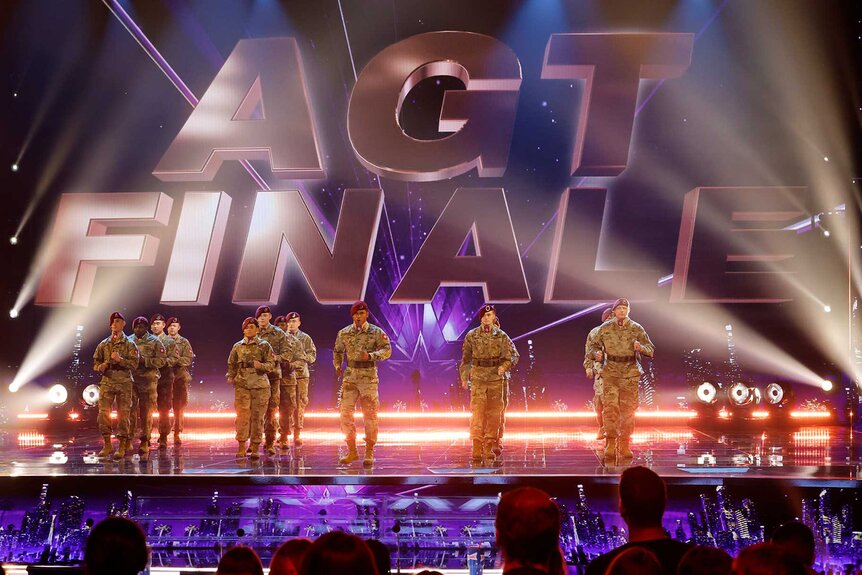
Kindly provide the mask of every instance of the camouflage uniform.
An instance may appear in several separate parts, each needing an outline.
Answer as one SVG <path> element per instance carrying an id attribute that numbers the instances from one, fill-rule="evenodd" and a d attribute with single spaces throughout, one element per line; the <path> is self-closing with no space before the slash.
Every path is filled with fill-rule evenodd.
<path id="1" fill-rule="evenodd" d="M 593 402 L 599 428 L 599 434 L 604 435 L 603 409 L 602 400 L 602 380 L 601 375 L 603 362 L 596 361 L 592 349 L 593 344 L 601 326 L 596 326 L 588 334 L 585 345 L 585 354 L 583 366 L 588 376 L 591 370 L 594 382 L 593 386 L 594 392 Z"/>
<path id="2" fill-rule="evenodd" d="M 639 341 L 642 347 L 640 353 L 651 358 L 654 353 L 654 346 L 642 326 L 626 317 L 621 326 L 615 318 L 611 318 L 600 326 L 591 346 L 593 353 L 604 351 L 604 366 L 601 371 L 602 384 L 601 389 L 605 432 L 608 439 L 619 437 L 627 439 L 631 436 L 634 426 L 634 414 L 638 404 L 638 382 L 643 371 L 634 349 L 634 342 Z"/>
<path id="3" fill-rule="evenodd" d="M 510 369 L 505 372 L 503 377 L 504 381 L 503 390 L 503 404 L 501 416 L 501 421 L 495 444 L 494 451 L 495 455 L 499 456 L 502 452 L 502 438 L 505 430 L 506 418 L 506 413 L 508 406 L 510 395 L 510 384 L 512 377 L 511 371 L 518 363 L 520 356 L 513 342 L 511 342 L 512 359 Z"/>
<path id="4" fill-rule="evenodd" d="M 283 373 L 281 365 L 288 362 L 292 356 L 295 346 L 295 339 L 276 326 L 270 324 L 265 328 L 259 328 L 258 337 L 269 343 L 275 355 L 275 363 L 272 369 L 266 374 L 269 382 L 271 391 L 266 411 L 265 424 L 265 437 L 267 446 L 272 446 L 279 431 L 279 420 L 276 416 L 276 412 L 284 409 L 290 414 L 291 406 L 295 405 L 296 389 L 295 380 L 291 372 Z M 282 398 L 282 392 L 287 396 Z M 284 402 L 285 408 L 281 407 Z"/>
<path id="5" fill-rule="evenodd" d="M 130 440 L 131 436 L 129 427 L 132 402 L 133 386 L 132 371 L 138 367 L 139 353 L 137 347 L 122 333 L 114 339 L 113 334 L 98 344 L 94 353 L 94 370 L 98 371 L 98 366 L 103 363 L 108 363 L 107 369 L 102 373 L 98 405 L 98 424 L 100 433 L 109 443 L 112 432 L 112 428 L 110 416 L 115 401 L 117 406 L 118 420 L 117 436 L 121 441 Z M 118 352 L 123 359 L 115 363 L 111 358 L 112 352 Z"/>
<path id="6" fill-rule="evenodd" d="M 391 343 L 388 337 L 380 327 L 367 322 L 359 329 L 352 324 L 340 330 L 337 335 L 333 352 L 333 363 L 336 368 L 340 368 L 346 354 L 347 366 L 343 378 L 340 411 L 341 430 L 345 435 L 349 444 L 355 445 L 356 429 L 354 419 L 356 401 L 359 400 L 364 420 L 366 446 L 373 446 L 377 443 L 378 430 L 377 413 L 379 405 L 378 385 L 379 381 L 376 362 L 388 359 L 391 355 Z M 358 360 L 362 351 L 369 353 L 370 358 L 365 361 Z"/>
<path id="7" fill-rule="evenodd" d="M 289 363 L 291 370 L 296 381 L 296 398 L 295 409 L 291 416 L 289 429 L 293 429 L 297 438 L 304 425 L 304 412 L 308 402 L 308 393 L 310 376 L 309 365 L 316 361 L 316 347 L 311 337 L 301 330 L 297 330 L 296 334 L 287 333 L 296 338 L 297 342 L 293 357 Z M 286 421 L 282 419 L 282 427 Z"/>
<path id="8" fill-rule="evenodd" d="M 160 437 L 160 443 L 166 442 L 167 436 L 171 430 L 170 414 L 173 398 L 174 369 L 178 362 L 179 356 L 176 341 L 164 331 L 157 337 L 164 347 L 166 352 L 166 362 L 164 366 L 160 368 L 160 375 L 157 386 L 157 401 L 159 416 L 158 428 Z"/>
<path id="9" fill-rule="evenodd" d="M 194 359 L 193 349 L 188 339 L 178 334 L 174 338 L 176 349 L 175 365 L 173 367 L 173 382 L 171 388 L 171 404 L 174 414 L 174 421 L 173 428 L 175 444 L 178 440 L 179 434 L 183 431 L 184 423 L 184 411 L 189 401 L 189 389 L 191 378 L 190 367 Z"/>
<path id="10" fill-rule="evenodd" d="M 134 435 L 140 418 L 141 432 L 140 438 L 142 446 L 149 443 L 153 425 L 153 412 L 157 407 L 157 388 L 160 375 L 159 369 L 166 365 L 167 359 L 165 347 L 158 338 L 147 332 L 142 339 L 133 334 L 128 337 L 138 348 L 140 360 L 137 368 L 133 373 L 134 381 L 131 413 L 130 418 L 130 435 Z"/>
<path id="11" fill-rule="evenodd" d="M 233 381 L 235 393 L 236 427 L 236 440 L 241 443 L 251 440 L 253 446 L 259 445 L 263 435 L 264 420 L 271 391 L 271 384 L 266 374 L 275 370 L 277 364 L 273 350 L 268 342 L 256 336 L 249 340 L 245 338 L 234 344 L 229 356 L 227 377 L 229 381 Z M 263 365 L 257 370 L 252 363 L 256 360 Z"/>
<path id="12" fill-rule="evenodd" d="M 477 458 L 478 453 L 483 453 L 486 459 L 493 459 L 492 450 L 496 442 L 501 425 L 504 406 L 504 377 L 498 373 L 499 367 L 503 367 L 504 372 L 510 370 L 513 364 L 513 356 L 514 344 L 505 332 L 495 326 L 480 326 L 468 332 L 464 339 L 460 369 L 461 381 L 471 381 L 470 400 L 472 414 L 470 426 L 470 435 L 473 442 L 473 458 Z"/>

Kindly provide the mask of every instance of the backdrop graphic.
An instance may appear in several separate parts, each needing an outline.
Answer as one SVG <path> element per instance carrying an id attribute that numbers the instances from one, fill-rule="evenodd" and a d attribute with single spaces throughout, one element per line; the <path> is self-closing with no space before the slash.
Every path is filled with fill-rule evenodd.
<path id="1" fill-rule="evenodd" d="M 816 11 L 806 2 L 693 1 L 689 2 L 357 2 L 196 1 L 12 2 L 3 17 L 2 153 L 11 169 L 1 173 L 8 241 L 4 243 L 3 377 L 23 394 L 63 378 L 89 378 L 89 353 L 106 333 L 109 313 L 178 315 L 196 351 L 194 397 L 205 406 L 229 397 L 223 374 L 230 345 L 240 337 L 240 322 L 264 302 L 280 313 L 297 310 L 319 349 L 313 404 L 333 406 L 336 387 L 330 359 L 335 332 L 349 322 L 349 302 L 364 298 L 396 349 L 383 368 L 382 403 L 458 410 L 464 399 L 453 390 L 462 339 L 484 301 L 496 302 L 504 331 L 514 338 L 523 358 L 515 376 L 517 401 L 558 408 L 581 406 L 592 393 L 581 367 L 584 339 L 610 301 L 625 296 L 658 347 L 648 377 L 655 404 L 676 405 L 693 357 L 712 362 L 725 379 L 792 380 L 813 396 L 821 379 L 853 378 L 857 365 L 859 113 L 859 9 L 850 2 L 829 1 Z"/>

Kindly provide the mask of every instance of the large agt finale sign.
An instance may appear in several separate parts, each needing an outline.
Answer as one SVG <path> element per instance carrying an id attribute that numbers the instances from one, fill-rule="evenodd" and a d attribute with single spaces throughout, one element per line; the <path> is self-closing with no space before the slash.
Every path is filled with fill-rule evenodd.
<path id="1" fill-rule="evenodd" d="M 433 32 L 410 37 L 383 50 L 362 70 L 350 97 L 346 126 L 354 153 L 363 166 L 381 177 L 423 183 L 448 179 L 476 169 L 479 177 L 501 177 L 506 171 L 522 78 L 520 60 L 508 46 L 489 36 L 466 32 Z M 299 47 L 293 37 L 240 41 L 152 173 L 163 181 L 212 181 L 223 161 L 265 160 L 277 179 L 325 179 Z M 806 194 L 801 188 L 696 188 L 685 196 L 670 301 L 783 301 L 791 296 L 781 282 L 765 282 L 760 264 L 792 259 L 785 245 L 795 233 L 781 229 L 805 216 Z M 290 252 L 317 300 L 326 304 L 345 304 L 364 297 L 384 199 L 382 189 L 346 189 L 331 249 L 299 190 L 257 191 L 252 218 L 234 290 L 234 303 L 277 303 Z M 627 164 L 640 80 L 678 78 L 690 66 L 694 35 L 682 33 L 553 34 L 547 43 L 541 74 L 542 80 L 584 80 L 570 169 L 572 176 L 618 176 Z M 530 297 L 504 189 L 458 187 L 389 299 L 393 303 L 429 303 L 440 286 L 483 286 L 487 302 L 530 302 Z M 63 194 L 48 242 L 50 258 L 36 294 L 37 305 L 88 304 L 99 266 L 154 266 L 160 241 L 151 235 L 117 233 L 117 228 L 168 224 L 174 207 L 172 197 L 160 192 Z M 545 302 L 605 301 L 616 298 L 621 284 L 644 300 L 655 299 L 658 272 L 595 269 L 606 193 L 602 188 L 568 188 L 561 195 L 544 297 Z M 189 192 L 184 195 L 161 301 L 173 305 L 208 305 L 231 206 L 231 197 L 223 192 Z M 412 139 L 398 123 L 400 109 L 410 90 L 424 78 L 443 75 L 459 78 L 467 89 L 445 92 L 438 129 L 452 135 L 433 141 Z M 718 221 L 733 241 L 719 246 L 711 239 Z M 472 234 L 477 255 L 457 255 L 466 235 Z"/>

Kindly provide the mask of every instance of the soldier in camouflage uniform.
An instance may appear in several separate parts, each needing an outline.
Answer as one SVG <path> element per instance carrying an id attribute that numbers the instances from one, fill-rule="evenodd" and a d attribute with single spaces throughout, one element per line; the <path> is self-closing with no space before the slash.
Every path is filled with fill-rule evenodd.
<path id="1" fill-rule="evenodd" d="M 237 458 L 243 458 L 247 454 L 254 459 L 261 457 L 259 450 L 263 432 L 265 417 L 271 391 L 271 385 L 267 375 L 275 369 L 276 359 L 272 348 L 268 342 L 258 337 L 258 324 L 256 318 L 248 317 L 243 322 L 243 339 L 233 345 L 228 361 L 227 382 L 234 387 L 236 418 L 236 439 L 238 443 Z M 248 452 L 245 444 L 251 440 Z"/>
<path id="2" fill-rule="evenodd" d="M 151 316 L 150 323 L 151 332 L 162 343 L 166 351 L 166 364 L 159 369 L 160 375 L 157 386 L 157 404 L 159 416 L 158 426 L 159 434 L 158 445 L 160 450 L 167 449 L 167 439 L 171 430 L 170 411 L 172 404 L 172 393 L 174 378 L 174 368 L 177 364 L 179 357 L 175 340 L 165 332 L 166 322 L 165 318 L 162 314 L 156 313 Z"/>
<path id="3" fill-rule="evenodd" d="M 282 410 L 281 404 L 285 403 L 286 411 L 290 412 L 292 404 L 295 404 L 296 390 L 295 380 L 291 372 L 284 373 L 282 367 L 290 361 L 295 347 L 295 338 L 287 336 L 285 332 L 269 322 L 273 316 L 271 310 L 268 306 L 259 306 L 254 314 L 259 326 L 258 337 L 268 342 L 273 349 L 276 359 L 274 367 L 267 375 L 271 387 L 271 391 L 265 419 L 265 449 L 268 455 L 275 455 L 275 440 L 279 430 L 279 418 L 275 415 Z"/>
<path id="4" fill-rule="evenodd" d="M 494 305 L 484 305 L 479 312 L 481 325 L 469 332 L 465 337 L 462 352 L 462 359 L 459 371 L 463 388 L 467 389 L 469 380 L 471 395 L 471 416 L 470 431 L 472 443 L 472 462 L 478 464 L 484 460 L 491 465 L 497 460 L 493 451 L 501 425 L 504 402 L 504 374 L 511 369 L 512 364 L 514 344 L 505 332 L 495 326 L 496 312 Z"/>
<path id="5" fill-rule="evenodd" d="M 129 428 L 133 389 L 132 370 L 136 369 L 138 364 L 138 351 L 134 343 L 130 341 L 123 332 L 125 321 L 122 313 L 114 312 L 110 317 L 111 335 L 98 344 L 94 353 L 94 371 L 101 373 L 100 390 L 98 404 L 98 423 L 100 432 L 104 440 L 104 446 L 97 456 L 104 458 L 114 454 L 115 459 L 123 459 L 131 436 Z M 118 418 L 117 436 L 119 441 L 118 450 L 114 453 L 111 441 L 112 428 L 110 415 L 115 401 L 117 406 Z"/>
<path id="6" fill-rule="evenodd" d="M 598 425 L 598 430 L 597 439 L 605 439 L 604 430 L 602 406 L 602 384 L 601 375 L 602 363 L 595 360 L 594 354 L 592 350 L 592 344 L 602 324 L 608 320 L 613 313 L 612 308 L 608 308 L 603 311 L 601 318 L 601 324 L 590 331 L 587 337 L 585 345 L 585 355 L 583 364 L 587 378 L 593 380 L 594 397 L 593 402 Z"/>
<path id="7" fill-rule="evenodd" d="M 311 337 L 305 332 L 300 330 L 301 321 L 298 312 L 290 312 L 285 317 L 288 334 L 296 338 L 298 344 L 290 364 L 291 368 L 296 379 L 296 408 L 290 419 L 294 433 L 294 446 L 302 446 L 301 434 L 304 424 L 304 414 L 308 401 L 310 374 L 309 365 L 316 361 L 316 347 Z"/>
<path id="8" fill-rule="evenodd" d="M 174 414 L 173 435 L 174 446 L 180 446 L 182 442 L 181 435 L 184 425 L 184 411 L 189 402 L 189 391 L 191 379 L 190 368 L 194 359 L 194 353 L 189 340 L 180 335 L 181 324 L 177 316 L 169 317 L 166 323 L 169 337 L 173 339 L 176 347 L 176 356 L 173 368 L 173 382 L 171 388 L 171 405 Z"/>
<path id="9" fill-rule="evenodd" d="M 378 385 L 379 381 L 376 363 L 388 359 L 391 355 L 391 343 L 385 332 L 380 328 L 367 322 L 368 308 L 366 302 L 358 301 L 352 305 L 350 312 L 354 322 L 338 332 L 333 351 L 333 362 L 337 377 L 342 377 L 340 414 L 341 430 L 345 435 L 349 453 L 339 460 L 341 464 L 349 464 L 359 458 L 356 445 L 356 429 L 354 419 L 355 403 L 359 401 L 363 415 L 365 431 L 365 454 L 363 465 L 370 468 L 373 464 L 373 449 L 377 441 L 378 431 L 377 413 L 379 405 Z M 342 373 L 342 365 L 346 355 L 347 369 Z"/>
<path id="10" fill-rule="evenodd" d="M 627 298 L 620 298 L 613 305 L 613 317 L 601 325 L 591 347 L 596 360 L 604 364 L 602 371 L 602 393 L 603 415 L 606 438 L 605 449 L 605 462 L 612 464 L 618 454 L 621 459 L 631 459 L 633 455 L 630 447 L 631 437 L 634 427 L 634 416 L 638 403 L 638 382 L 643 372 L 639 359 L 639 354 L 652 357 L 654 353 L 654 347 L 643 327 L 628 317 L 630 307 Z"/>
<path id="11" fill-rule="evenodd" d="M 143 461 L 148 458 L 153 422 L 153 413 L 157 408 L 157 388 L 160 375 L 159 369 L 167 364 L 166 349 L 158 338 L 148 332 L 150 325 L 146 317 L 141 316 L 133 320 L 133 334 L 128 337 L 135 344 L 139 352 L 139 361 L 137 369 L 133 373 L 134 382 L 130 424 L 130 434 L 134 435 L 140 419 L 141 430 L 139 452 Z"/>

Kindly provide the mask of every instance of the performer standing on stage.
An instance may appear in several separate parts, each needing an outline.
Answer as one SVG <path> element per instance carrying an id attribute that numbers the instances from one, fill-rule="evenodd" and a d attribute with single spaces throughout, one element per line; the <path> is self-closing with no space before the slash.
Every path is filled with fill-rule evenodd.
<path id="1" fill-rule="evenodd" d="M 236 458 L 244 458 L 247 452 L 246 443 L 250 440 L 248 455 L 252 460 L 260 457 L 259 449 L 263 433 L 264 421 L 271 392 L 271 384 L 267 374 L 273 372 L 277 363 L 272 347 L 268 342 L 258 337 L 259 328 L 256 318 L 249 317 L 242 322 L 243 339 L 233 345 L 228 361 L 227 382 L 234 387 L 235 395 L 236 425 L 236 439 L 239 443 Z"/>
<path id="2" fill-rule="evenodd" d="M 479 310 L 481 325 L 467 333 L 464 340 L 460 370 L 462 386 L 465 390 L 470 382 L 472 418 L 471 416 L 470 433 L 472 443 L 471 461 L 479 465 L 483 459 L 490 464 L 495 463 L 496 457 L 493 451 L 501 424 L 504 402 L 504 374 L 511 369 L 514 345 L 506 333 L 494 325 L 496 318 L 496 311 L 493 305 L 487 304 Z"/>
<path id="3" fill-rule="evenodd" d="M 136 345 L 139 353 L 139 362 L 137 367 L 133 372 L 134 383 L 130 419 L 130 436 L 134 436 L 139 422 L 141 428 L 139 452 L 141 459 L 145 461 L 148 457 L 153 424 L 153 413 L 157 408 L 157 388 L 160 375 L 159 369 L 166 365 L 167 359 L 165 347 L 158 338 L 148 332 L 150 325 L 146 317 L 141 316 L 133 320 L 133 335 L 129 336 L 130 340 Z M 131 439 L 126 451 L 127 456 L 131 451 Z"/>
<path id="4" fill-rule="evenodd" d="M 157 386 L 157 403 L 159 415 L 158 427 L 159 433 L 158 446 L 161 451 L 167 448 L 167 437 L 171 430 L 170 411 L 172 404 L 172 392 L 174 380 L 174 369 L 178 361 L 178 352 L 175 340 L 164 331 L 166 324 L 165 318 L 162 314 L 156 313 L 150 317 L 150 327 L 153 335 L 158 338 L 165 348 L 166 352 L 166 364 L 159 369 L 160 375 Z"/>
<path id="5" fill-rule="evenodd" d="M 179 334 L 181 327 L 178 317 L 174 316 L 167 319 L 168 335 L 174 340 L 176 348 L 176 362 L 173 368 L 173 380 L 171 388 L 171 405 L 174 414 L 173 435 L 174 446 L 180 446 L 182 442 L 181 435 L 184 424 L 184 411 L 189 401 L 189 388 L 191 380 L 190 367 L 194 359 L 194 354 L 189 340 Z"/>
<path id="6" fill-rule="evenodd" d="M 281 367 L 291 359 L 294 349 L 293 338 L 288 339 L 284 331 L 270 323 L 273 315 L 269 306 L 259 306 L 254 314 L 259 328 L 258 337 L 268 342 L 272 348 L 276 359 L 273 369 L 267 375 L 271 388 L 265 421 L 265 449 L 268 455 L 275 455 L 275 442 L 279 429 L 279 422 L 276 413 L 280 408 L 283 393 L 287 394 L 283 401 L 287 404 L 291 401 L 290 394 L 293 393 L 293 400 L 295 404 L 295 381 L 291 373 L 284 373 Z M 289 434 L 289 428 L 285 431 Z"/>
<path id="7" fill-rule="evenodd" d="M 290 419 L 294 433 L 294 444 L 297 448 L 302 445 L 301 434 L 304 424 L 304 412 L 309 400 L 308 396 L 310 375 L 309 366 L 316 361 L 316 347 L 311 337 L 299 329 L 301 324 L 300 315 L 296 312 L 290 312 L 285 317 L 287 328 L 287 333 L 297 339 L 297 346 L 290 365 L 296 380 L 296 405 Z"/>
<path id="8" fill-rule="evenodd" d="M 613 317 L 601 325 L 591 347 L 597 361 L 604 363 L 601 373 L 602 377 L 602 407 L 605 432 L 605 462 L 612 464 L 618 454 L 621 460 L 631 459 L 633 455 L 630 447 L 631 437 L 634 427 L 634 416 L 638 403 L 638 382 L 643 371 L 640 362 L 640 354 L 650 357 L 654 355 L 654 346 L 642 326 L 629 318 L 630 305 L 626 298 L 619 298 L 613 305 Z"/>
<path id="9" fill-rule="evenodd" d="M 99 429 L 104 441 L 104 446 L 97 456 L 104 458 L 114 454 L 115 459 L 123 459 L 131 437 L 129 427 L 133 388 L 132 371 L 137 367 L 139 358 L 137 347 L 124 334 L 125 319 L 120 312 L 113 312 L 109 320 L 111 335 L 98 344 L 94 353 L 94 371 L 101 373 L 98 407 L 98 421 Z M 111 410 L 116 401 L 118 417 L 117 437 L 119 441 L 118 450 L 114 453 L 112 444 Z"/>
<path id="10" fill-rule="evenodd" d="M 585 356 L 583 364 L 587 377 L 593 381 L 594 397 L 593 402 L 598 425 L 598 430 L 597 439 L 605 439 L 602 409 L 602 387 L 601 372 L 603 364 L 595 359 L 592 349 L 593 342 L 602 324 L 608 320 L 613 313 L 612 308 L 608 308 L 603 311 L 601 318 L 601 323 L 590 331 L 587 337 L 585 345 Z"/>
<path id="11" fill-rule="evenodd" d="M 333 352 L 333 362 L 337 377 L 342 377 L 340 414 L 341 430 L 345 435 L 349 453 L 338 461 L 342 464 L 349 464 L 359 458 L 356 443 L 356 428 L 354 420 L 355 404 L 359 401 L 363 415 L 365 431 L 365 454 L 363 465 L 370 468 L 373 464 L 373 451 L 378 435 L 377 413 L 379 405 L 377 362 L 388 359 L 392 352 L 390 339 L 381 328 L 367 322 L 368 308 L 366 302 L 358 301 L 352 305 L 350 312 L 354 323 L 338 331 Z M 342 372 L 342 365 L 346 354 L 347 368 Z"/>

